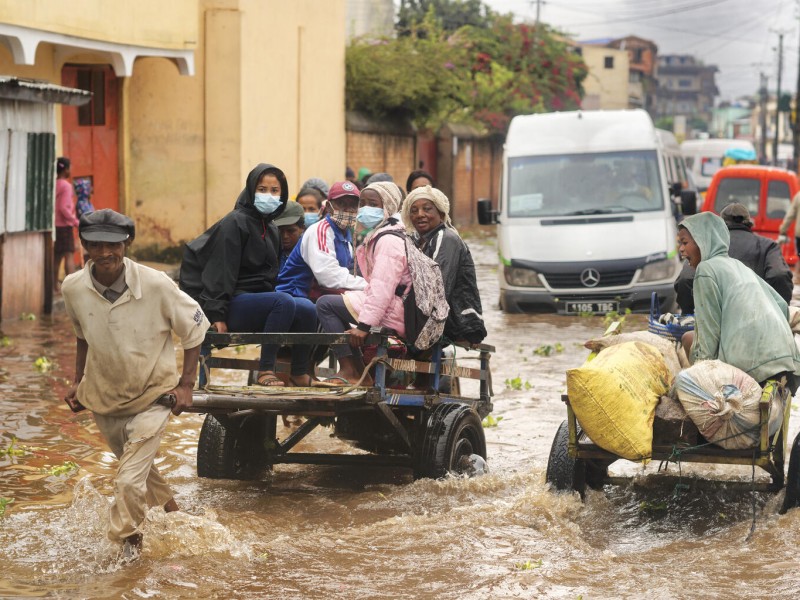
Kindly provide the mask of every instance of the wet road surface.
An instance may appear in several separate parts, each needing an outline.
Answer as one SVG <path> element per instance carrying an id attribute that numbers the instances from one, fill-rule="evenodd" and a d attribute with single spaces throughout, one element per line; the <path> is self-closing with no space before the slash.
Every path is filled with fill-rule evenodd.
<path id="1" fill-rule="evenodd" d="M 778 516 L 782 495 L 756 494 L 756 532 L 745 542 L 751 526 L 754 496 L 719 485 L 709 490 L 692 489 L 675 497 L 675 485 L 652 476 L 658 465 L 613 464 L 613 473 L 634 476 L 637 483 L 588 493 L 585 504 L 575 495 L 554 495 L 543 482 L 552 436 L 567 413 L 560 401 L 566 369 L 580 365 L 587 355 L 582 342 L 603 332 L 603 318 L 504 315 L 497 309 L 496 256 L 491 239 L 472 239 L 490 342 L 499 349 L 493 360 L 496 426 L 486 429 L 490 474 L 479 478 L 415 481 L 403 470 L 279 465 L 268 479 L 258 482 L 214 481 L 196 477 L 195 459 L 202 414 L 173 418 L 164 437 L 158 465 L 176 491 L 183 513 L 149 511 L 142 559 L 127 567 L 117 563 L 117 548 L 105 539 L 105 518 L 116 464 L 88 414 L 73 415 L 61 400 L 74 370 L 74 339 L 64 313 L 34 321 L 5 321 L 0 336 L 0 498 L 10 500 L 0 521 L 0 597 L 111 598 L 583 598 L 787 598 L 800 596 L 800 509 Z M 750 467 L 712 467 L 683 469 L 706 478 L 750 480 Z M 302 443 L 305 450 L 335 451 L 343 446 L 320 428 Z M 48 357 L 54 368 L 42 373 L 33 366 L 39 357 Z M 643 328 L 643 317 L 627 317 L 627 329 Z M 797 431 L 797 413 L 793 410 L 791 439 Z M 503 381 L 518 379 L 517 390 L 507 388 Z"/>

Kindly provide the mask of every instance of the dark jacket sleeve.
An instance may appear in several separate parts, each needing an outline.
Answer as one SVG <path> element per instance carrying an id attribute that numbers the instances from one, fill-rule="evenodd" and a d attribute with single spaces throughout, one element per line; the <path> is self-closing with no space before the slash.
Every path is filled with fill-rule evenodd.
<path id="1" fill-rule="evenodd" d="M 791 301 L 793 289 L 793 277 L 791 272 L 783 257 L 780 247 L 775 243 L 765 238 L 763 239 L 768 242 L 764 249 L 764 270 L 763 279 L 788 303 Z"/>
<path id="2" fill-rule="evenodd" d="M 695 269 L 687 264 L 683 264 L 683 268 L 674 284 L 674 288 L 677 295 L 677 302 L 680 307 L 683 314 L 694 314 L 693 281 L 694 283 Z"/>
<path id="3" fill-rule="evenodd" d="M 222 221 L 207 245 L 207 260 L 202 272 L 202 291 L 199 297 L 199 302 L 210 322 L 227 321 L 228 306 L 235 292 L 242 255 L 243 247 L 242 232 L 234 218 L 227 217 Z"/>
<path id="4" fill-rule="evenodd" d="M 440 246 L 434 260 L 440 265 L 440 269 L 443 279 L 445 294 L 448 298 L 452 295 L 462 260 L 462 253 L 465 246 L 458 234 L 451 234 L 446 229 L 443 233 Z"/>
<path id="5" fill-rule="evenodd" d="M 450 307 L 450 311 L 445 327 L 445 335 L 452 340 L 466 340 L 471 343 L 479 343 L 483 341 L 487 334 L 482 314 L 482 306 L 478 286 L 474 263 L 467 245 L 459 238 L 454 239 L 457 243 L 458 251 L 456 255 L 455 274 L 452 291 L 447 297 Z"/>

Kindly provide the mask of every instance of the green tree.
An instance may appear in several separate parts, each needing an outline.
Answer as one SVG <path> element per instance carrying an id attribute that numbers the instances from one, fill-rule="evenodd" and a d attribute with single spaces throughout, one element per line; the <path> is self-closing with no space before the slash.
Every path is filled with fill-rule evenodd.
<path id="1" fill-rule="evenodd" d="M 432 13 L 440 27 L 448 32 L 453 32 L 467 25 L 480 27 L 490 25 L 492 11 L 480 0 L 402 0 L 397 16 L 396 29 L 402 36 L 410 34 L 414 26 L 424 21 L 427 14 Z"/>
<path id="2" fill-rule="evenodd" d="M 583 91 L 581 84 L 586 75 L 586 66 L 565 38 L 545 25 L 515 24 L 511 15 L 492 15 L 492 27 L 465 25 L 454 31 L 448 31 L 431 3 L 421 21 L 414 23 L 407 36 L 376 41 L 363 39 L 351 41 L 346 54 L 346 100 L 348 109 L 361 111 L 378 118 L 393 116 L 411 119 L 421 128 L 436 129 L 446 121 L 473 124 L 493 132 L 504 133 L 511 118 L 518 114 L 579 108 Z M 427 0 L 449 4 L 453 0 Z"/>
<path id="3" fill-rule="evenodd" d="M 391 117 L 412 119 L 420 127 L 435 127 L 464 104 L 465 84 L 461 75 L 465 61 L 463 50 L 449 44 L 446 35 L 436 21 L 429 16 L 417 25 L 411 35 L 395 39 L 371 40 L 355 40 L 348 46 L 346 56 L 346 105 L 349 110 L 358 110 L 374 117 Z"/>

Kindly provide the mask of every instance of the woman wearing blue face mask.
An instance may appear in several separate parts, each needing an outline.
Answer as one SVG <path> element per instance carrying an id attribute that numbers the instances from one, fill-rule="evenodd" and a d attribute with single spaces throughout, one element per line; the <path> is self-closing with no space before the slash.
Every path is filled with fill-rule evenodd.
<path id="1" fill-rule="evenodd" d="M 320 220 L 320 216 L 322 205 L 324 199 L 322 193 L 317 189 L 309 187 L 303 187 L 296 197 L 296 201 L 304 210 L 305 227 L 307 228 Z"/>
<path id="2" fill-rule="evenodd" d="M 181 289 L 198 301 L 209 320 L 219 332 L 315 332 L 317 325 L 314 307 L 309 304 L 298 305 L 290 295 L 274 291 L 279 265 L 280 239 L 274 220 L 282 214 L 288 199 L 288 188 L 285 176 L 277 167 L 262 163 L 251 171 L 234 209 L 198 238 L 187 244 L 180 276 Z M 274 372 L 278 346 L 263 345 L 257 381 L 262 385 L 283 385 Z M 309 366 L 310 348 L 295 346 L 292 355 L 291 383 L 295 385 L 310 385 Z"/>

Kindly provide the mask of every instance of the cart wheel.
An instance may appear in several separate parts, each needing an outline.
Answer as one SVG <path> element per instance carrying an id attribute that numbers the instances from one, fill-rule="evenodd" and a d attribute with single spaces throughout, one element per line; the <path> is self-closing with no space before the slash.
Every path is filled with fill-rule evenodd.
<path id="1" fill-rule="evenodd" d="M 587 466 L 583 460 L 570 457 L 568 452 L 569 434 L 568 420 L 564 420 L 558 428 L 551 447 L 546 473 L 546 482 L 559 491 L 577 491 L 583 499 L 586 486 Z"/>
<path id="2" fill-rule="evenodd" d="M 262 415 L 253 415 L 239 419 L 233 419 L 224 415 L 207 414 L 201 430 L 198 443 L 197 464 L 198 476 L 215 479 L 258 480 L 268 466 L 268 457 L 264 444 L 266 437 L 266 417 Z"/>
<path id="3" fill-rule="evenodd" d="M 779 514 L 784 514 L 790 509 L 800 506 L 800 434 L 798 434 L 793 443 L 790 453 L 787 478 L 786 479 L 786 488 L 784 502 Z"/>
<path id="4" fill-rule="evenodd" d="M 456 403 L 445 403 L 437 406 L 429 413 L 422 443 L 415 460 L 414 478 L 443 478 L 450 472 L 461 473 L 467 470 L 468 460 L 462 460 L 474 454 L 486 459 L 486 445 L 483 429 L 479 415 L 469 406 Z"/>

